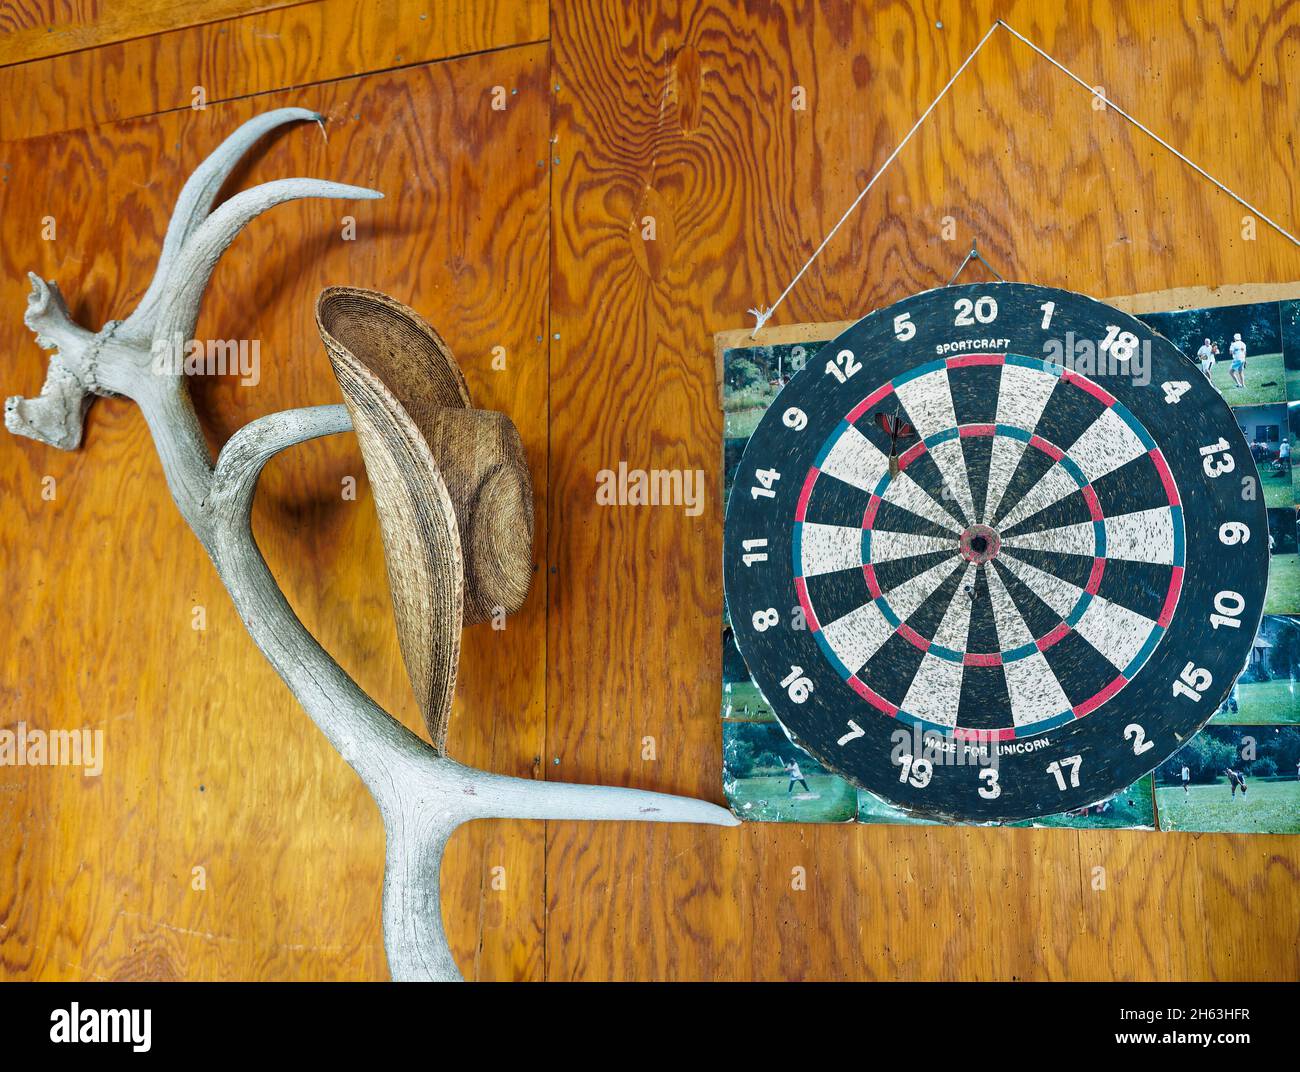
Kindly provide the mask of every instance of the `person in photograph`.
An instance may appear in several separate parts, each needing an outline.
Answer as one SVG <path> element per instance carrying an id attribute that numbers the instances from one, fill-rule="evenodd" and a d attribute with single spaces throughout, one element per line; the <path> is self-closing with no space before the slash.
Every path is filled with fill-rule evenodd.
<path id="1" fill-rule="evenodd" d="M 1197 356 L 1201 370 L 1206 377 L 1210 379 L 1216 358 L 1216 348 L 1210 338 L 1205 338 L 1201 347 L 1197 352 Z"/>
<path id="2" fill-rule="evenodd" d="M 1246 387 L 1244 379 L 1247 355 L 1246 348 L 1240 333 L 1235 333 L 1232 343 L 1228 346 L 1231 358 L 1230 375 L 1233 382 L 1240 390 Z"/>
<path id="3" fill-rule="evenodd" d="M 809 787 L 806 780 L 802 774 L 796 760 L 791 760 L 788 764 L 784 764 L 784 768 L 788 772 L 789 778 L 789 784 L 787 790 L 787 796 L 791 793 L 796 782 L 802 785 L 804 792 L 810 792 Z"/>
<path id="4" fill-rule="evenodd" d="M 1181 778 L 1182 786 L 1185 796 L 1189 793 L 1190 772 L 1188 766 L 1184 763 L 1181 768 Z"/>
<path id="5" fill-rule="evenodd" d="M 1289 439 L 1289 435 L 1285 435 L 1285 430 L 1279 446 L 1278 463 L 1282 470 L 1288 474 L 1291 470 L 1291 445 Z"/>
<path id="6" fill-rule="evenodd" d="M 1234 801 L 1239 788 L 1244 799 L 1247 789 L 1245 780 L 1243 775 L 1234 768 L 1231 767 L 1224 769 L 1229 781 L 1231 796 Z"/>

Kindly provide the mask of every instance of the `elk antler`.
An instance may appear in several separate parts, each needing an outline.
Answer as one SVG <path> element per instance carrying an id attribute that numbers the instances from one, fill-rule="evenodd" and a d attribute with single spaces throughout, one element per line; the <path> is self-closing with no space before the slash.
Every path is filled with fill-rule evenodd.
<path id="1" fill-rule="evenodd" d="M 234 433 L 213 465 L 180 368 L 154 357 L 192 334 L 204 290 L 216 262 L 243 226 L 264 211 L 287 200 L 308 197 L 373 199 L 383 196 L 374 190 L 303 178 L 274 181 L 235 195 L 212 212 L 212 201 L 239 159 L 258 138 L 278 125 L 321 117 L 304 109 L 280 109 L 245 122 L 191 175 L 178 199 L 153 281 L 133 314 L 92 333 L 73 322 L 57 286 L 34 275 L 25 320 L 42 348 L 54 350 L 39 398 L 8 398 L 4 418 L 8 430 L 69 451 L 80 444 L 84 417 L 95 395 L 125 395 L 139 405 L 152 434 L 173 499 L 212 561 L 256 644 L 331 744 L 356 771 L 380 808 L 387 840 L 382 926 L 391 975 L 398 980 L 452 980 L 460 977 L 443 932 L 439 894 L 439 866 L 448 837 L 461 823 L 480 818 L 628 820 L 738 824 L 731 812 L 710 803 L 646 791 L 546 782 L 503 776 L 461 765 L 402 726 L 349 677 L 296 617 L 253 539 L 249 517 L 259 474 L 272 455 L 301 442 L 351 429 L 352 420 L 343 404 L 282 411 L 256 420 Z"/>

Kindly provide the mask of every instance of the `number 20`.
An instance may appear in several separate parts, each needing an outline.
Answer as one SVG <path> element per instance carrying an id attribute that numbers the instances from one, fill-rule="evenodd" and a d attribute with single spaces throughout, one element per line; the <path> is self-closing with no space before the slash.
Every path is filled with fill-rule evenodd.
<path id="1" fill-rule="evenodd" d="M 997 318 L 998 308 L 996 300 L 988 296 L 982 296 L 973 302 L 967 298 L 958 299 L 954 304 L 954 308 L 957 313 L 954 322 L 954 326 L 972 326 L 977 322 L 983 324 L 991 323 Z"/>

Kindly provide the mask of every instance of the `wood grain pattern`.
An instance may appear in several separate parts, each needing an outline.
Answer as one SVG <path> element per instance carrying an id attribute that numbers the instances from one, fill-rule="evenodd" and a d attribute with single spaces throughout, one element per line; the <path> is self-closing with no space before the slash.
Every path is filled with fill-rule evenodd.
<path id="1" fill-rule="evenodd" d="M 214 21 L 223 18 L 292 4 L 296 0 L 110 0 L 10 0 L 0 11 L 0 65 L 100 46 L 125 39 L 160 33 L 167 30 Z"/>
<path id="2" fill-rule="evenodd" d="M 238 17 L 216 18 L 155 35 L 0 68 L 0 139 L 39 135 L 195 105 L 195 87 L 201 87 L 207 104 L 254 94 L 543 40 L 547 30 L 547 10 L 543 0 L 434 0 L 426 3 L 413 0 L 315 0 Z"/>
<path id="3" fill-rule="evenodd" d="M 221 135 L 259 108 L 302 102 L 332 113 L 328 145 L 310 129 L 277 136 L 239 184 L 298 172 L 381 187 L 390 199 L 357 210 L 358 242 L 337 242 L 341 205 L 281 207 L 240 238 L 219 267 L 200 330 L 263 338 L 262 384 L 205 383 L 198 400 L 215 443 L 261 412 L 337 398 L 311 322 L 311 299 L 326 282 L 379 287 L 412 304 L 448 337 L 481 404 L 505 409 L 521 429 L 538 493 L 538 583 L 506 632 L 468 632 L 451 753 L 490 769 L 720 797 L 719 644 L 722 512 L 597 507 L 594 476 L 609 465 L 715 470 L 719 435 L 711 336 L 775 297 L 995 17 L 1002 15 L 1279 219 L 1300 221 L 1294 139 L 1300 4 L 1087 3 L 897 0 L 880 4 L 658 3 L 639 7 L 555 0 L 548 53 L 543 45 L 84 130 L 85 126 L 165 108 L 148 84 L 180 42 L 192 62 L 215 44 L 199 29 L 103 48 L 46 67 L 53 90 L 22 112 L 21 132 L 67 131 L 0 147 L 0 340 L 9 392 L 36 389 L 44 361 L 19 324 L 28 266 L 60 279 L 83 320 L 98 322 L 141 293 L 179 182 Z M 383 974 L 378 928 L 380 827 L 365 794 L 262 663 L 169 500 L 137 414 L 102 400 L 75 455 L 0 438 L 0 606 L 3 723 L 105 726 L 110 762 L 98 781 L 67 770 L 0 770 L 0 928 L 3 977 L 368 978 Z M 1297 838 L 1021 830 L 749 826 L 733 831 L 569 823 L 492 823 L 458 833 L 444 872 L 450 937 L 468 978 L 1294 978 L 1300 973 Z M 972 236 L 1003 275 L 1096 293 L 1300 279 L 1300 253 L 1264 230 L 1243 242 L 1238 209 L 1015 42 L 992 42 L 779 312 L 776 323 L 843 319 L 948 279 Z M 256 522 L 270 562 L 306 623 L 377 698 L 418 726 L 391 622 L 380 541 L 354 443 L 345 439 L 302 446 L 267 469 Z M 340 75 L 251 34 L 230 54 L 207 53 L 234 95 Z M 480 108 L 485 85 L 520 86 L 503 116 Z M 394 42 L 381 35 L 345 61 L 376 64 Z M 508 347 L 509 374 L 488 371 L 496 342 Z M 209 892 L 189 890 L 192 865 L 209 867 Z M 60 221 L 55 243 L 39 239 L 45 214 Z M 360 479 L 356 503 L 337 494 L 347 475 Z M 57 478 L 57 501 L 39 499 L 42 476 Z M 808 111 L 790 108 L 793 86 L 808 88 Z M 207 630 L 189 628 L 194 604 L 207 607 Z M 657 217 L 655 242 L 640 239 L 645 215 Z"/>
<path id="4" fill-rule="evenodd" d="M 107 760 L 99 780 L 62 767 L 1 769 L 0 868 L 0 976 L 31 978 L 374 978 L 386 975 L 378 927 L 383 837 L 373 803 L 258 655 L 205 556 L 174 510 L 138 411 L 110 400 L 92 410 L 83 449 L 67 455 L 6 434 L 0 442 L 4 619 L 0 703 L 5 725 L 103 727 Z M 21 324 L 27 267 L 59 280 L 82 322 L 95 324 L 134 305 L 149 277 L 181 181 L 218 141 L 255 112 L 295 102 L 326 112 L 329 142 L 311 125 L 279 133 L 237 176 L 237 186 L 303 173 L 385 190 L 381 203 L 300 202 L 274 210 L 241 235 L 212 277 L 197 336 L 260 340 L 260 383 L 242 388 L 235 377 L 202 378 L 195 399 L 213 443 L 267 411 L 340 399 L 314 324 L 314 297 L 325 284 L 362 281 L 405 299 L 440 329 L 462 364 L 476 403 L 509 413 L 521 431 L 544 523 L 546 458 L 547 146 L 550 95 L 545 47 L 532 47 L 0 146 L 0 210 L 5 230 L 0 263 L 0 343 L 8 390 L 31 393 L 43 379 L 44 357 Z M 253 523 L 269 563 L 304 622 L 370 692 L 414 729 L 421 725 L 398 651 L 376 517 L 354 437 L 312 443 L 276 459 L 265 472 Z M 536 977 L 542 912 L 541 824 L 475 824 L 455 836 L 442 879 L 458 915 L 448 921 L 459 962 L 470 977 Z M 526 605 L 501 632 L 482 625 L 466 632 L 449 753 L 479 766 L 529 776 L 543 750 L 546 576 L 540 568 Z M 490 108 L 495 84 L 519 88 L 503 112 Z M 190 890 L 191 867 L 207 868 L 207 893 Z M 490 868 L 506 867 L 506 890 L 490 891 Z M 57 240 L 41 241 L 42 216 L 57 220 Z M 57 499 L 41 500 L 42 476 L 56 478 Z M 491 370 L 494 346 L 506 348 L 507 371 Z M 206 608 L 206 629 L 191 629 L 194 606 Z M 342 239 L 346 215 L 356 218 L 356 241 Z M 355 502 L 342 496 L 345 477 L 359 485 Z"/>
<path id="5" fill-rule="evenodd" d="M 556 2 L 552 25 L 557 83 L 554 233 L 551 501 L 550 736 L 566 777 L 632 782 L 717 798 L 721 503 L 694 520 L 673 509 L 600 508 L 593 499 L 596 472 L 614 466 L 713 469 L 719 435 L 711 333 L 752 323 L 745 309 L 774 299 L 996 17 L 1002 17 L 1135 112 L 1228 184 L 1283 220 L 1300 220 L 1293 129 L 1298 99 L 1285 83 L 1300 50 L 1300 5 L 985 3 L 787 4 L 663 3 L 631 13 L 594 3 Z M 1300 915 L 1292 893 L 1300 852 L 1295 838 L 754 825 L 683 839 L 678 831 L 549 830 L 547 975 L 552 978 L 1295 978 Z M 1260 226 L 1256 242 L 1242 240 L 1240 208 L 1112 114 L 1094 112 L 1087 94 L 1006 36 L 993 39 L 779 311 L 776 323 L 849 318 L 947 280 L 973 238 L 1002 275 L 1088 292 L 1129 293 L 1180 286 L 1291 280 L 1300 272 L 1300 251 Z M 610 883 L 610 875 L 673 875 L 684 852 L 694 861 L 689 882 Z M 679 906 L 721 922 L 704 930 L 683 926 Z M 658 737 L 660 761 L 639 762 L 641 734 Z M 645 214 L 658 216 L 658 242 L 640 240 Z M 807 868 L 807 892 L 791 890 L 791 867 Z M 806 87 L 808 110 L 791 108 L 794 86 Z M 942 217 L 954 217 L 957 239 L 942 239 Z M 1093 889 L 1094 866 L 1105 868 L 1105 890 Z"/>

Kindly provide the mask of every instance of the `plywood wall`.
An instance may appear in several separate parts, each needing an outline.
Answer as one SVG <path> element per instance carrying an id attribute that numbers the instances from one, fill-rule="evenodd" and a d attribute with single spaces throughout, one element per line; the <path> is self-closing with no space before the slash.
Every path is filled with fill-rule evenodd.
<path id="1" fill-rule="evenodd" d="M 220 264 L 198 332 L 261 338 L 264 380 L 253 389 L 223 379 L 198 385 L 200 412 L 215 444 L 254 415 L 338 397 L 311 322 L 312 297 L 327 282 L 377 286 L 416 306 L 451 340 L 482 403 L 505 409 L 522 429 L 538 489 L 537 586 L 506 632 L 471 631 L 450 747 L 459 759 L 515 774 L 641 786 L 720 799 L 719 633 L 721 502 L 702 513 L 597 506 L 596 472 L 618 466 L 714 470 L 720 434 L 710 337 L 777 295 L 995 18 L 1004 17 L 1281 221 L 1300 222 L 1295 144 L 1300 4 L 899 2 L 882 4 L 552 3 L 425 5 L 389 0 L 370 21 L 342 0 L 322 0 L 198 25 L 171 21 L 0 70 L 0 358 L 6 394 L 36 392 L 45 360 L 21 325 L 26 268 L 58 280 L 84 324 L 123 314 L 145 288 L 175 191 L 208 149 L 249 114 L 291 102 L 323 109 L 329 125 L 278 134 L 237 178 L 239 185 L 302 173 L 381 187 L 384 203 L 289 205 L 253 225 Z M 109 760 L 100 780 L 61 770 L 0 770 L 0 974 L 14 978 L 377 978 L 385 972 L 377 920 L 383 834 L 369 798 L 263 664 L 168 499 L 142 423 L 125 402 L 98 402 L 77 454 L 0 438 L 1 721 L 105 728 Z M 445 919 L 462 970 L 476 978 L 1294 978 L 1300 972 L 1297 839 L 1015 830 L 748 826 L 736 831 L 628 825 L 489 823 L 458 833 L 444 871 Z M 948 279 L 972 237 L 1002 275 L 1099 294 L 1300 279 L 1300 250 L 1264 229 L 1243 240 L 1240 208 L 1004 34 L 993 39 L 778 312 L 775 322 L 844 319 Z M 293 605 L 349 671 L 408 724 L 417 725 L 391 627 L 378 534 L 355 443 L 345 436 L 279 458 L 263 482 L 255 529 Z M 516 90 L 503 114 L 487 103 L 494 85 Z M 508 371 L 491 371 L 492 346 L 507 347 Z M 361 479 L 356 502 L 338 494 L 346 475 Z M 341 239 L 342 215 L 356 216 L 358 240 Z M 206 85 L 207 110 L 189 108 L 194 84 Z M 206 867 L 208 890 L 192 890 L 192 867 Z M 41 499 L 42 477 L 55 477 L 57 499 Z"/>

